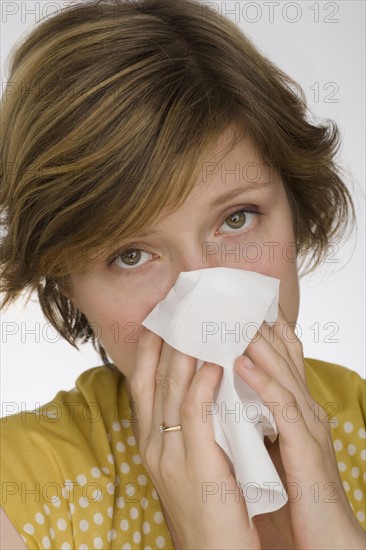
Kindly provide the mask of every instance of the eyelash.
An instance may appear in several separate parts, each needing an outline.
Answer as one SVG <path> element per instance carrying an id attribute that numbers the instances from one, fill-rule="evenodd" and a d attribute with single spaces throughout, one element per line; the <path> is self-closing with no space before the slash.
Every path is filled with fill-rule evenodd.
<path id="1" fill-rule="evenodd" d="M 139 243 L 130 243 L 121 247 L 112 257 L 107 260 L 107 266 L 110 267 L 114 262 L 117 259 L 124 253 L 130 250 L 136 250 L 152 254 L 143 248 L 139 247 Z M 225 215 L 221 222 L 220 227 L 228 217 L 236 213 L 243 212 L 253 214 L 255 214 L 259 216 L 263 214 L 256 206 L 237 208 Z M 144 270 L 146 264 L 142 264 L 144 265 L 135 268 L 127 269 L 123 270 L 126 275 L 130 275 L 135 274 Z M 237 233 L 234 230 L 233 233 Z"/>

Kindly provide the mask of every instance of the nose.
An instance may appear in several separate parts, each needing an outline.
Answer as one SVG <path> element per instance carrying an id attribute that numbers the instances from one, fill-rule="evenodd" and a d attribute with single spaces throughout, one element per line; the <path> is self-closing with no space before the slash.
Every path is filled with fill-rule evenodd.
<path id="1" fill-rule="evenodd" d="M 225 262 L 222 261 L 219 247 L 215 243 L 199 242 L 192 243 L 186 242 L 184 247 L 176 254 L 174 265 L 174 271 L 177 278 L 180 272 L 211 268 L 214 267 L 219 267 L 223 266 Z"/>

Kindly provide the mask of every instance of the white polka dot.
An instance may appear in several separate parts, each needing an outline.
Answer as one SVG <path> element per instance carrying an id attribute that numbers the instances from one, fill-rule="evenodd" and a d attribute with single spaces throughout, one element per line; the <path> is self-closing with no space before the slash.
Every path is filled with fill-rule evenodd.
<path id="1" fill-rule="evenodd" d="M 358 431 L 358 434 L 361 439 L 366 439 L 366 430 L 364 428 L 360 428 Z"/>
<path id="2" fill-rule="evenodd" d="M 66 488 L 67 487 L 64 487 L 61 489 L 61 493 L 64 499 L 67 499 L 69 496 L 68 492 Z"/>
<path id="3" fill-rule="evenodd" d="M 65 542 L 61 545 L 61 550 L 71 550 L 71 547 L 69 543 Z"/>
<path id="4" fill-rule="evenodd" d="M 346 481 L 343 482 L 343 486 L 345 490 L 346 491 L 350 491 L 350 486 L 348 482 Z"/>
<path id="5" fill-rule="evenodd" d="M 60 519 L 57 521 L 57 525 L 59 529 L 63 531 L 64 530 L 66 529 L 66 521 L 64 519 Z"/>
<path id="6" fill-rule="evenodd" d="M 105 474 L 109 474 L 110 471 L 109 468 L 105 467 L 101 467 L 101 471 Z"/>
<path id="7" fill-rule="evenodd" d="M 80 521 L 79 526 L 81 531 L 86 532 L 89 528 L 89 524 L 87 520 L 84 519 Z"/>
<path id="8" fill-rule="evenodd" d="M 106 487 L 106 489 L 109 495 L 110 494 L 114 494 L 115 490 L 115 485 L 112 483 L 108 483 Z"/>
<path id="9" fill-rule="evenodd" d="M 136 519 L 138 517 L 139 513 L 137 508 L 136 507 L 132 507 L 130 511 L 130 516 L 132 519 Z"/>
<path id="10" fill-rule="evenodd" d="M 357 467 L 353 467 L 351 471 L 352 476 L 355 478 L 359 477 L 359 468 Z"/>
<path id="11" fill-rule="evenodd" d="M 132 461 L 136 464 L 141 464 L 141 459 L 140 455 L 136 454 L 134 456 L 133 454 Z"/>
<path id="12" fill-rule="evenodd" d="M 164 537 L 160 536 L 156 538 L 156 544 L 157 548 L 163 548 L 165 544 L 165 540 Z"/>
<path id="13" fill-rule="evenodd" d="M 344 472 L 346 470 L 346 466 L 344 462 L 338 462 L 338 467 L 340 471 Z"/>
<path id="14" fill-rule="evenodd" d="M 150 523 L 145 521 L 143 524 L 142 528 L 144 533 L 144 534 L 148 534 L 150 532 L 151 528 Z"/>
<path id="15" fill-rule="evenodd" d="M 51 501 L 53 505 L 53 506 L 58 507 L 62 506 L 61 505 L 61 499 L 57 496 L 53 496 L 52 498 L 51 496 Z"/>
<path id="16" fill-rule="evenodd" d="M 47 549 L 51 547 L 51 542 L 49 538 L 50 537 L 45 536 L 42 540 L 42 544 L 45 549 Z"/>
<path id="17" fill-rule="evenodd" d="M 119 422 L 113 422 L 112 427 L 113 430 L 117 432 L 121 430 L 121 426 Z"/>
<path id="18" fill-rule="evenodd" d="M 78 484 L 81 486 L 85 485 L 87 482 L 86 476 L 82 474 L 81 474 L 79 475 L 78 475 L 76 479 Z"/>
<path id="19" fill-rule="evenodd" d="M 123 531 L 127 531 L 129 528 L 129 523 L 127 519 L 123 519 L 125 520 L 121 520 L 120 525 L 120 529 Z"/>
<path id="20" fill-rule="evenodd" d="M 136 494 L 136 489 L 134 485 L 132 484 L 127 484 L 125 487 L 125 491 L 128 496 L 134 496 L 135 492 Z"/>
<path id="21" fill-rule="evenodd" d="M 110 519 L 112 519 L 113 515 L 113 507 L 111 506 L 110 505 L 107 509 L 107 514 Z"/>
<path id="22" fill-rule="evenodd" d="M 122 547 L 122 550 L 131 550 L 131 545 L 129 543 L 125 543 Z"/>
<path id="23" fill-rule="evenodd" d="M 101 472 L 99 468 L 95 467 L 94 466 L 91 470 L 91 475 L 95 478 L 99 478 L 101 476 Z"/>
<path id="24" fill-rule="evenodd" d="M 147 508 L 149 504 L 148 499 L 146 497 L 142 497 L 140 502 L 141 506 L 143 509 L 147 509 Z"/>
<path id="25" fill-rule="evenodd" d="M 363 496 L 363 494 L 362 490 L 358 489 L 357 488 L 354 492 L 354 495 L 355 499 L 359 501 L 362 500 Z"/>
<path id="26" fill-rule="evenodd" d="M 136 443 L 135 437 L 134 436 L 130 436 L 127 438 L 127 442 L 129 446 L 134 446 Z"/>
<path id="27" fill-rule="evenodd" d="M 73 503 L 69 503 L 69 507 L 72 515 L 75 511 L 75 505 Z"/>
<path id="28" fill-rule="evenodd" d="M 79 500 L 79 504 L 82 508 L 86 508 L 90 505 L 89 504 L 88 500 L 84 497 L 80 497 Z"/>
<path id="29" fill-rule="evenodd" d="M 119 452 L 124 452 L 125 450 L 125 446 L 123 442 L 119 441 L 120 442 L 117 442 L 116 446 L 116 450 Z"/>
<path id="30" fill-rule="evenodd" d="M 153 498 L 153 499 L 158 500 L 159 498 L 156 490 L 154 489 L 156 488 L 154 488 L 151 493 Z"/>
<path id="31" fill-rule="evenodd" d="M 137 544 L 141 542 L 141 533 L 137 531 L 135 531 L 133 535 L 133 541 Z"/>
<path id="32" fill-rule="evenodd" d="M 163 519 L 163 515 L 162 512 L 159 511 L 154 514 L 154 519 L 155 523 L 159 524 L 162 523 Z"/>
<path id="33" fill-rule="evenodd" d="M 117 501 L 116 502 L 118 508 L 124 508 L 125 506 L 125 501 L 122 497 L 118 497 Z"/>
<path id="34" fill-rule="evenodd" d="M 36 522 L 41 525 L 44 524 L 45 520 L 43 514 L 39 512 L 39 513 L 36 514 L 35 517 Z"/>
<path id="35" fill-rule="evenodd" d="M 103 523 L 104 519 L 101 513 L 95 513 L 94 516 L 94 523 L 98 525 L 101 525 Z"/>
<path id="36" fill-rule="evenodd" d="M 336 451 L 340 451 L 343 447 L 343 444 L 341 440 L 338 439 L 334 441 L 334 448 Z"/>
<path id="37" fill-rule="evenodd" d="M 93 500 L 94 502 L 101 501 L 103 497 L 103 495 L 101 489 L 95 489 L 93 492 Z"/>
<path id="38" fill-rule="evenodd" d="M 347 451 L 350 456 L 351 456 L 355 455 L 356 451 L 356 446 L 354 444 L 350 444 L 349 446 L 348 444 Z"/>
<path id="39" fill-rule="evenodd" d="M 112 542 L 111 541 L 116 539 L 117 535 L 117 533 L 115 529 L 113 529 L 107 532 L 107 538 L 108 542 Z"/>
<path id="40" fill-rule="evenodd" d="M 88 546 L 86 544 L 82 544 L 79 546 L 79 550 L 88 550 Z"/>
<path id="41" fill-rule="evenodd" d="M 50 528 L 49 531 L 51 539 L 53 539 L 54 541 L 55 537 L 55 532 L 53 528 Z"/>
<path id="42" fill-rule="evenodd" d="M 149 546 L 145 546 L 144 549 L 145 550 L 151 550 L 153 549 Z"/>
<path id="43" fill-rule="evenodd" d="M 28 534 L 32 534 L 34 533 L 34 529 L 33 525 L 28 523 L 24 525 L 23 530 Z"/>
<path id="44" fill-rule="evenodd" d="M 103 546 L 103 541 L 101 537 L 96 537 L 95 539 L 94 537 L 93 544 L 95 549 L 101 549 Z"/>
<path id="45" fill-rule="evenodd" d="M 131 426 L 131 424 L 130 420 L 126 419 L 122 419 L 121 421 L 121 425 L 125 428 L 129 428 L 127 427 Z"/>
<path id="46" fill-rule="evenodd" d="M 44 504 L 43 507 L 46 514 L 46 515 L 50 515 L 50 510 L 48 506 L 46 505 L 48 504 Z"/>
<path id="47" fill-rule="evenodd" d="M 111 464 L 113 465 L 115 461 L 115 459 L 113 455 L 111 454 L 110 453 L 107 457 L 107 461 Z"/>
<path id="48" fill-rule="evenodd" d="M 366 450 L 364 449 L 363 449 L 360 454 L 361 458 L 364 460 L 366 460 Z"/>
<path id="49" fill-rule="evenodd" d="M 343 427 L 343 428 L 346 433 L 350 433 L 352 432 L 354 428 L 352 423 L 350 422 L 345 422 L 345 423 Z"/>
<path id="50" fill-rule="evenodd" d="M 142 474 L 138 476 L 138 483 L 141 485 L 146 485 L 147 483 L 147 477 L 144 475 Z"/>
<path id="51" fill-rule="evenodd" d="M 357 519 L 362 522 L 365 520 L 365 516 L 364 512 L 360 511 L 358 511 L 356 515 Z"/>
<path id="52" fill-rule="evenodd" d="M 125 462 L 121 464 L 120 469 L 122 473 L 129 473 L 130 471 L 130 465 L 129 467 L 128 463 Z"/>

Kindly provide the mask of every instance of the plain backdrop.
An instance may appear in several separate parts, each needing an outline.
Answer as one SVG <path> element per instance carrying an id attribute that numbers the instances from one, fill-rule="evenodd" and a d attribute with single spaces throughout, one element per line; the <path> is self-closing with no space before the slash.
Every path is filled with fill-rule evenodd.
<path id="1" fill-rule="evenodd" d="M 348 172 L 347 184 L 353 196 L 357 212 L 358 226 L 355 235 L 347 244 L 335 245 L 333 252 L 314 274 L 301 279 L 301 301 L 297 332 L 304 345 L 305 356 L 341 364 L 365 377 L 365 291 L 364 284 L 365 262 L 365 210 L 364 205 L 365 187 L 365 2 L 348 0 L 333 2 L 243 2 L 204 2 L 238 24 L 262 52 L 300 84 L 305 92 L 310 111 L 321 119 L 334 119 L 341 130 L 342 140 L 338 161 Z M 90 344 L 83 344 L 78 351 L 61 339 L 44 319 L 35 296 L 24 309 L 21 301 L 1 313 L 1 416 L 36 407 L 52 399 L 59 390 L 72 388 L 78 375 L 86 369 L 103 364 Z M 66 1 L 3 1 L 1 5 L 1 76 L 2 88 L 7 79 L 7 58 L 10 51 L 40 19 L 52 16 L 59 7 L 67 5 Z"/>

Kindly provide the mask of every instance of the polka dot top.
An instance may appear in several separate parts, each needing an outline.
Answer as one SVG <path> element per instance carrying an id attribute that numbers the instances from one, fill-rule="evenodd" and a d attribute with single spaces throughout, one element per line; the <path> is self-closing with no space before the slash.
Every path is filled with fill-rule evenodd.
<path id="1" fill-rule="evenodd" d="M 1 505 L 29 549 L 52 548 L 63 549 L 141 549 L 174 548 L 157 492 L 141 461 L 133 432 L 131 421 L 132 415 L 124 375 L 101 366 L 87 370 L 79 376 L 73 389 L 58 392 L 53 400 L 35 410 L 18 413 L 2 418 L 1 491 Z M 358 374 L 344 367 L 313 359 L 305 359 L 307 383 L 314 399 L 327 411 L 341 478 L 351 507 L 361 525 L 365 530 L 365 389 L 364 382 Z"/>

